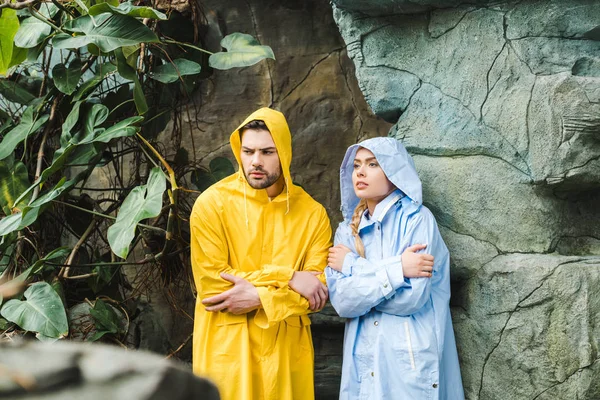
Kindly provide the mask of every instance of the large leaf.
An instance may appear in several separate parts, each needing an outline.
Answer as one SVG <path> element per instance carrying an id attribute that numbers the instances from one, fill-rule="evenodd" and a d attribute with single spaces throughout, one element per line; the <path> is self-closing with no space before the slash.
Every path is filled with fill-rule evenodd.
<path id="1" fill-rule="evenodd" d="M 136 69 L 129 64 L 123 50 L 119 48 L 115 50 L 115 54 L 117 62 L 117 69 L 120 75 L 126 79 L 131 80 L 134 82 L 133 92 L 135 105 L 138 112 L 138 114 L 144 114 L 148 111 L 148 107 L 141 83 L 140 82 L 137 75 Z M 133 47 L 127 47 L 130 49 Z"/>
<path id="2" fill-rule="evenodd" d="M 4 79 L 0 79 L 0 94 L 10 101 L 16 103 L 23 104 L 27 104 L 34 100 L 35 96 L 15 82 L 8 80 Z"/>
<path id="3" fill-rule="evenodd" d="M 133 135 L 140 129 L 133 125 L 143 120 L 144 118 L 140 116 L 134 116 L 121 121 L 118 123 L 110 127 L 96 136 L 92 142 L 97 142 L 108 143 L 110 140 L 121 137 L 128 137 Z"/>
<path id="4" fill-rule="evenodd" d="M 213 54 L 209 57 L 209 65 L 216 69 L 226 70 L 237 67 L 244 67 L 253 65 L 266 58 L 275 59 L 272 49 L 268 46 L 260 45 L 257 40 L 250 35 L 241 33 L 234 33 L 224 37 L 221 42 L 221 46 L 227 50 L 227 52 L 221 52 Z"/>
<path id="5" fill-rule="evenodd" d="M 58 34 L 52 39 L 53 47 L 58 48 L 79 48 L 90 44 L 94 44 L 100 48 L 100 50 L 107 53 L 123 46 L 130 46 L 145 42 L 159 42 L 158 38 L 155 33 L 135 18 L 123 15 L 101 14 L 94 19 L 90 16 L 86 15 L 67 22 L 63 28 L 75 32 L 83 33 L 85 35 L 73 36 L 66 34 Z"/>
<path id="6" fill-rule="evenodd" d="M 197 74 L 201 72 L 201 67 L 198 63 L 182 58 L 173 60 L 173 63 L 169 63 L 156 67 L 150 75 L 150 77 L 163 83 L 169 83 L 177 81 L 181 76 Z"/>
<path id="7" fill-rule="evenodd" d="M 234 173 L 235 171 L 234 167 L 230 160 L 224 157 L 217 157 L 210 161 L 208 170 L 203 169 L 199 169 L 192 171 L 191 178 L 192 183 L 201 191 L 205 190 L 213 184 L 226 177 Z"/>
<path id="8" fill-rule="evenodd" d="M 19 28 L 19 22 L 16 11 L 9 8 L 3 8 L 0 17 L 0 75 L 5 75 L 13 59 L 14 44 L 13 43 L 14 37 Z"/>
<path id="9" fill-rule="evenodd" d="M 58 338 L 65 337 L 68 333 L 68 323 L 65 309 L 59 296 L 51 286 L 45 282 L 39 282 L 30 286 L 25 292 L 25 301 L 13 299 L 4 304 L 1 311 L 2 316 L 9 321 L 13 322 L 23 329 L 30 331 L 36 332 L 48 338 Z"/>
<path id="10" fill-rule="evenodd" d="M 61 195 L 64 191 L 69 189 L 77 182 L 76 178 L 68 181 L 63 177 L 54 188 L 24 208 L 22 212 L 13 214 L 5 217 L 0 220 L 0 236 L 3 236 L 12 232 L 23 229 L 36 221 L 39 214 L 48 203 Z M 18 203 L 30 193 L 38 185 L 42 178 L 41 176 L 38 180 L 23 193 L 19 197 L 16 201 Z"/>
<path id="11" fill-rule="evenodd" d="M 36 119 L 35 110 L 36 107 L 31 106 L 24 112 L 19 124 L 5 135 L 0 145 L 0 160 L 3 160 L 11 154 L 19 143 L 26 139 L 30 134 L 38 130 L 48 119 L 48 115 L 44 115 Z"/>
<path id="12" fill-rule="evenodd" d="M 145 6 L 135 6 L 129 2 L 122 3 L 117 7 L 105 2 L 91 7 L 89 10 L 89 14 L 95 16 L 104 13 L 127 15 L 131 17 L 166 20 L 167 16 L 161 12 Z"/>
<path id="13" fill-rule="evenodd" d="M 77 58 L 70 63 L 68 68 L 63 63 L 53 66 L 52 73 L 55 85 L 59 91 L 68 95 L 72 94 L 75 90 L 82 74 L 81 70 L 82 66 L 80 60 Z"/>
<path id="14" fill-rule="evenodd" d="M 52 29 L 50 25 L 38 18 L 32 16 L 22 21 L 21 25 L 14 38 L 14 44 L 21 48 L 32 48 L 43 42 L 45 38 L 49 36 Z M 39 13 L 47 18 L 52 18 L 58 10 L 58 7 L 52 3 L 45 3 L 45 2 L 40 5 Z"/>
<path id="15" fill-rule="evenodd" d="M 147 185 L 138 186 L 131 191 L 124 201 L 121 207 L 115 223 L 107 230 L 107 238 L 113 252 L 118 256 L 124 259 L 128 256 L 130 243 L 134 239 L 136 226 L 141 220 L 158 216 L 162 207 L 162 197 L 166 187 L 166 183 L 165 178 L 160 168 L 156 167 L 151 170 Z"/>
<path id="16" fill-rule="evenodd" d="M 4 209 L 6 214 L 9 214 L 14 207 L 21 210 L 27 205 L 28 201 L 24 198 L 18 205 L 13 202 L 30 186 L 27 168 L 21 161 L 14 162 L 10 157 L 0 162 L 0 206 Z"/>
<path id="17" fill-rule="evenodd" d="M 91 78 L 87 81 L 83 82 L 77 91 L 74 95 L 72 101 L 79 101 L 89 97 L 106 76 L 112 73 L 116 70 L 116 66 L 109 63 L 99 64 L 96 70 L 96 74 Z"/>

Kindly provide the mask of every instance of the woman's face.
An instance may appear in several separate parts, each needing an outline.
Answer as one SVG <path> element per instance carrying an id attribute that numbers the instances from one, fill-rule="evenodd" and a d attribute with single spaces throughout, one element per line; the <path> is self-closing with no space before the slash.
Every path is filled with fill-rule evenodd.
<path id="1" fill-rule="evenodd" d="M 387 196 L 395 187 L 388 179 L 384 173 L 372 152 L 364 148 L 359 148 L 354 159 L 354 170 L 352 176 L 352 180 L 355 193 L 359 198 L 367 200 L 373 204 L 377 204 Z"/>

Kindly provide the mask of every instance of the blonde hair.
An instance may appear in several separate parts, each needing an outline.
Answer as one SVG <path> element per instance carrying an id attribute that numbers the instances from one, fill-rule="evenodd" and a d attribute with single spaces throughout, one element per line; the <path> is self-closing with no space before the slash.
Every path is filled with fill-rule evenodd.
<path id="1" fill-rule="evenodd" d="M 350 224 L 351 230 L 352 228 L 352 233 L 355 239 L 355 247 L 359 255 L 364 258 L 365 256 L 365 252 L 364 245 L 358 233 L 358 227 L 362 216 L 367 208 L 367 203 L 366 199 L 361 199 L 354 211 Z"/>

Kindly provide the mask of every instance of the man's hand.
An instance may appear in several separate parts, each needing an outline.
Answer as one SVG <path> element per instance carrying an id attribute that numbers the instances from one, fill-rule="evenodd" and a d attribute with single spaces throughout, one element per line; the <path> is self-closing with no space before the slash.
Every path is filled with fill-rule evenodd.
<path id="1" fill-rule="evenodd" d="M 316 311 L 321 309 L 324 307 L 328 297 L 328 291 L 327 289 L 316 276 L 322 273 L 315 271 L 295 271 L 291 279 L 288 284 L 290 288 L 305 298 L 309 301 L 309 307 L 311 311 Z"/>
<path id="2" fill-rule="evenodd" d="M 426 248 L 427 244 L 417 244 L 407 248 L 402 254 L 402 267 L 403 273 L 406 278 L 418 278 L 425 277 L 430 278 L 432 274 L 434 262 L 434 257 L 431 255 L 423 253 L 415 253 L 418 251 Z"/>
<path id="3" fill-rule="evenodd" d="M 343 264 L 346 254 L 352 252 L 351 249 L 341 244 L 337 245 L 329 249 L 328 262 L 328 266 L 340 272 L 342 271 Z"/>
<path id="4" fill-rule="evenodd" d="M 220 276 L 227 281 L 234 283 L 234 287 L 224 292 L 209 298 L 203 300 L 202 303 L 206 306 L 206 310 L 210 312 L 229 312 L 236 315 L 247 313 L 261 307 L 261 302 L 256 288 L 250 283 L 244 279 L 225 273 L 221 273 Z"/>

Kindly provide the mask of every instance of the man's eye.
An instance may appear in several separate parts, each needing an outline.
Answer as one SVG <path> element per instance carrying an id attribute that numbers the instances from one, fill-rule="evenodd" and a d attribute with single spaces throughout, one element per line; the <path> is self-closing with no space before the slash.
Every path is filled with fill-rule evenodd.
<path id="1" fill-rule="evenodd" d="M 243 153 L 248 155 L 253 153 L 251 152 L 253 151 L 248 150 L 243 150 Z"/>
<path id="2" fill-rule="evenodd" d="M 263 154 L 268 155 L 270 155 L 274 153 L 274 151 L 270 151 L 271 150 L 267 151 L 264 151 Z"/>

